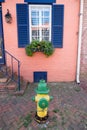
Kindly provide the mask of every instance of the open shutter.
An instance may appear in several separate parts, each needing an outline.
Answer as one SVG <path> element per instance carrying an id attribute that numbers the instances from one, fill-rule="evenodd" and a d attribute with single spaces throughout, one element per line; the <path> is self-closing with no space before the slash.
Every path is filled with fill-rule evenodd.
<path id="1" fill-rule="evenodd" d="M 28 10 L 28 4 L 18 4 L 16 5 L 17 13 L 17 21 L 18 35 L 18 47 L 25 47 L 28 43 L 29 45 L 29 20 L 28 17 L 29 17 L 28 13 L 29 15 Z"/>
<path id="2" fill-rule="evenodd" d="M 53 5 L 53 6 L 52 10 L 53 8 L 52 12 L 53 10 L 52 15 L 52 42 L 55 48 L 62 48 L 63 46 L 63 28 L 64 14 L 64 5 Z"/>

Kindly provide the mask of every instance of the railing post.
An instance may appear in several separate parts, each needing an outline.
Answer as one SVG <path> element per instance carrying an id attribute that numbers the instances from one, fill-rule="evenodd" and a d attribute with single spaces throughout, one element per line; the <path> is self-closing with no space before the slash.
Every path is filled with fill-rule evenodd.
<path id="1" fill-rule="evenodd" d="M 7 64 L 7 54 L 5 50 L 5 59 L 6 71 L 6 77 L 8 75 Z"/>
<path id="2" fill-rule="evenodd" d="M 11 61 L 12 69 L 12 81 L 13 79 L 13 57 L 11 57 Z"/>
<path id="3" fill-rule="evenodd" d="M 18 89 L 20 92 L 20 62 L 18 60 Z"/>

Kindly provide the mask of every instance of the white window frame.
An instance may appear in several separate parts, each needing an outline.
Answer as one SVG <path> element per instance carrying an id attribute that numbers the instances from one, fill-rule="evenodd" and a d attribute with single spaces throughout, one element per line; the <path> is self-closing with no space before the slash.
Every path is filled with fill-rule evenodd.
<path id="1" fill-rule="evenodd" d="M 31 19 L 31 8 L 34 7 L 40 8 L 43 7 L 43 8 L 48 7 L 50 10 L 50 16 L 49 19 L 50 17 L 49 22 L 50 20 L 49 25 L 50 30 L 49 33 L 49 41 L 51 41 L 51 33 L 52 19 L 52 6 L 50 5 L 37 5 L 31 4 L 33 5 L 29 5 L 29 19 Z M 30 43 L 32 40 L 31 27 L 31 20 L 29 20 L 29 31 Z M 40 35 L 41 35 L 41 34 L 40 33 Z"/>

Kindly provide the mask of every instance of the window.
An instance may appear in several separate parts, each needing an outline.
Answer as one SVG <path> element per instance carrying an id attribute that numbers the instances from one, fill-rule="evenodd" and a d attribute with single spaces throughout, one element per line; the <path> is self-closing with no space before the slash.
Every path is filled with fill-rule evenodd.
<path id="1" fill-rule="evenodd" d="M 46 6 L 42 5 L 30 5 L 29 8 L 29 14 L 30 24 L 29 22 L 30 28 L 30 41 L 35 40 L 40 40 L 40 41 L 42 40 L 51 41 L 51 6 L 49 5 L 44 5 Z"/>
<path id="2" fill-rule="evenodd" d="M 33 72 L 33 78 L 34 82 L 39 82 L 41 80 L 45 80 L 47 83 L 47 72 L 45 71 L 37 71 Z"/>
<path id="3" fill-rule="evenodd" d="M 63 34 L 64 12 L 64 5 L 51 4 L 47 5 L 47 4 L 42 5 L 32 4 L 26 4 L 20 3 L 22 4 L 17 4 L 16 9 L 17 7 L 17 21 L 18 37 L 18 47 L 25 47 L 28 43 L 29 45 L 31 41 L 35 39 L 41 40 L 45 40 L 50 41 L 52 42 L 55 48 L 62 48 L 63 46 Z"/>

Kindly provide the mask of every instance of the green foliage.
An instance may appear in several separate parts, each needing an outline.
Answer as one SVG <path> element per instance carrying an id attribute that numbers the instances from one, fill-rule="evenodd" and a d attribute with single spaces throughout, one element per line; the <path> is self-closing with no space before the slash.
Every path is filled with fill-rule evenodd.
<path id="1" fill-rule="evenodd" d="M 80 87 L 76 87 L 74 88 L 76 92 L 82 91 L 81 90 L 81 88 Z"/>
<path id="2" fill-rule="evenodd" d="M 25 118 L 23 123 L 24 127 L 26 127 L 32 122 L 31 115 L 32 114 L 28 114 Z"/>
<path id="3" fill-rule="evenodd" d="M 54 109 L 53 112 L 55 113 L 57 113 L 61 110 L 57 109 Z"/>
<path id="4" fill-rule="evenodd" d="M 38 52 L 42 52 L 47 56 L 49 56 L 53 54 L 54 50 L 52 43 L 48 41 L 42 41 L 34 40 L 28 45 L 27 45 L 25 49 L 26 53 L 28 56 L 32 56 L 34 54 L 32 53 Z"/>

